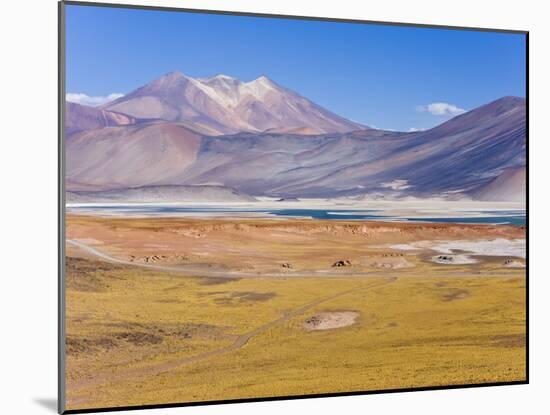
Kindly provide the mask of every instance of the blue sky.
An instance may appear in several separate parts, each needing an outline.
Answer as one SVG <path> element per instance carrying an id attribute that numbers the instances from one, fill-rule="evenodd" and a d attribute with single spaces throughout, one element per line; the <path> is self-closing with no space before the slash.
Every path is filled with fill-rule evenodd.
<path id="1" fill-rule="evenodd" d="M 115 93 L 127 93 L 170 71 L 177 70 L 193 77 L 206 77 L 221 73 L 248 81 L 264 75 L 342 116 L 374 127 L 407 131 L 412 128 L 425 129 L 438 124 L 465 110 L 471 109 L 506 95 L 525 96 L 525 35 L 467 31 L 310 21 L 110 8 L 69 5 L 67 9 L 67 91 L 100 98 Z"/>

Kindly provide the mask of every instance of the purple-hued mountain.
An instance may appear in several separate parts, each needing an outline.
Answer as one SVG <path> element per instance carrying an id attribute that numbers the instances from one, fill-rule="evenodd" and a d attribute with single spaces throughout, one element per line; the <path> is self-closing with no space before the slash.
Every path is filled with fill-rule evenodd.
<path id="1" fill-rule="evenodd" d="M 237 190 L 221 186 L 203 185 L 180 186 L 167 185 L 163 186 L 152 186 L 136 187 L 103 191 L 70 191 L 66 193 L 66 200 L 75 203 L 100 202 L 116 202 L 120 200 L 127 202 L 138 203 L 207 202 L 254 202 L 256 199 Z"/>
<path id="2" fill-rule="evenodd" d="M 514 167 L 503 170 L 503 172 L 488 182 L 488 183 L 477 188 L 472 192 L 472 196 L 477 200 L 498 201 L 505 201 L 526 202 L 526 193 L 527 173 L 525 167 Z"/>
<path id="3" fill-rule="evenodd" d="M 105 105 L 104 109 L 122 113 L 138 118 L 142 118 L 191 123 L 211 135 L 230 134 L 240 132 L 262 132 L 268 130 L 283 132 L 293 130 L 308 134 L 315 134 L 345 132 L 361 129 L 365 127 L 332 113 L 294 92 L 277 84 L 269 78 L 262 76 L 250 82 L 243 82 L 237 79 L 223 75 L 202 79 L 191 78 L 179 72 L 172 72 L 116 100 Z"/>
<path id="4" fill-rule="evenodd" d="M 526 138 L 526 107 L 524 98 L 505 97 L 458 116 L 430 130 L 408 133 L 374 130 L 350 122 L 327 111 L 264 77 L 248 83 L 224 76 L 196 80 L 177 73 L 172 73 L 101 108 L 94 109 L 84 118 L 87 127 L 76 125 L 81 131 L 69 134 L 66 142 L 67 162 L 67 189 L 74 191 L 101 191 L 152 186 L 220 186 L 255 196 L 298 197 L 332 197 L 362 195 L 374 198 L 426 197 L 469 198 L 484 200 L 518 201 L 525 192 Z M 73 122 L 68 128 L 76 128 Z"/>
<path id="5" fill-rule="evenodd" d="M 188 184 L 214 181 L 238 188 L 248 193 L 303 197 L 331 197 L 357 194 L 406 195 L 425 197 L 467 194 L 474 189 L 487 183 L 507 168 L 525 166 L 525 101 L 520 98 L 506 97 L 457 117 L 431 130 L 414 133 L 384 133 L 366 132 L 317 136 L 306 139 L 295 135 L 259 135 L 241 134 L 230 137 L 208 137 L 203 140 L 197 160 L 192 166 L 169 180 Z"/>
<path id="6" fill-rule="evenodd" d="M 66 142 L 66 189 L 75 191 L 117 189 L 157 184 L 161 181 L 165 183 L 192 165 L 197 159 L 203 136 L 177 123 L 157 122 L 105 128 L 86 131 L 70 136 Z"/>
<path id="7" fill-rule="evenodd" d="M 128 115 L 78 104 L 70 102 L 66 102 L 66 134 L 69 135 L 80 131 L 97 129 L 112 126 L 135 124 L 138 121 L 133 117 Z"/>

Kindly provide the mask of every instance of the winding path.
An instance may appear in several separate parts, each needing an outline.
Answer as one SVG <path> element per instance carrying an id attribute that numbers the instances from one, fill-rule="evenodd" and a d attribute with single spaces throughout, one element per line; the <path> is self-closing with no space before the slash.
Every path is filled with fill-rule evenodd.
<path id="1" fill-rule="evenodd" d="M 149 269 L 183 274 L 192 276 L 225 278 L 229 279 L 240 278 L 262 278 L 267 277 L 274 278 L 303 277 L 351 277 L 355 276 L 368 277 L 377 276 L 386 277 L 388 272 L 371 272 L 367 273 L 355 272 L 352 270 L 346 272 L 341 269 L 336 272 L 330 270 L 326 271 L 325 270 L 304 272 L 277 273 L 261 272 L 251 273 L 253 272 L 222 270 L 215 270 L 203 267 L 199 267 L 186 265 L 178 266 L 169 266 L 135 262 L 115 257 L 96 248 L 76 240 L 72 239 L 67 239 L 67 243 L 76 247 L 90 254 L 109 262 L 113 263 L 140 267 Z"/>
<path id="2" fill-rule="evenodd" d="M 332 278 L 353 277 L 387 277 L 388 273 L 395 270 L 387 270 L 376 272 L 359 272 L 352 269 L 343 271 L 341 267 L 334 270 L 325 270 L 302 272 L 291 272 L 285 273 L 281 272 L 275 273 L 271 272 L 254 272 L 223 270 L 215 270 L 208 268 L 185 265 L 179 266 L 170 266 L 135 262 L 115 257 L 98 249 L 79 241 L 71 239 L 67 239 L 67 243 L 103 260 L 113 263 L 139 267 L 155 270 L 182 274 L 197 277 L 211 277 L 231 279 L 238 278 L 287 278 L 292 277 L 309 278 L 328 277 Z M 450 271 L 446 269 L 438 270 L 434 268 L 433 277 L 468 276 L 474 275 L 467 271 Z M 501 270 L 487 271 L 482 275 L 485 277 L 497 276 L 502 278 L 503 274 Z M 398 272 L 404 276 L 415 271 L 414 267 L 410 269 L 399 269 Z M 454 264 L 444 264 L 451 267 Z"/>
<path id="3" fill-rule="evenodd" d="M 370 281 L 362 286 L 342 291 L 326 296 L 318 298 L 284 314 L 277 318 L 238 336 L 231 344 L 192 356 L 160 364 L 126 370 L 115 373 L 110 372 L 93 378 L 74 382 L 67 386 L 67 391 L 72 394 L 86 388 L 109 383 L 114 381 L 158 375 L 186 365 L 203 361 L 243 348 L 251 339 L 282 323 L 290 320 L 321 304 L 357 291 L 371 290 L 395 282 L 398 277 L 384 277 L 381 282 L 379 278 L 374 282 Z M 149 268 L 181 272 L 182 268 L 160 266 L 148 264 L 138 264 L 113 257 L 85 244 L 69 239 L 67 242 L 103 259 L 112 262 L 133 265 L 137 265 Z M 68 404 L 78 404 L 86 403 L 80 398 L 68 399 Z"/>
<path id="4" fill-rule="evenodd" d="M 114 381 L 131 379 L 134 380 L 141 377 L 158 375 L 178 368 L 183 366 L 213 358 L 242 348 L 254 337 L 282 323 L 290 320 L 323 303 L 327 302 L 354 292 L 360 291 L 371 290 L 395 282 L 398 277 L 388 277 L 374 283 L 365 284 L 363 287 L 357 287 L 319 298 L 286 313 L 276 319 L 262 325 L 250 331 L 240 335 L 231 344 L 202 353 L 173 361 L 149 366 L 141 368 L 136 368 L 114 373 L 109 371 L 105 376 L 101 376 L 72 383 L 71 385 L 67 385 L 67 391 L 73 393 L 86 388 L 109 383 Z M 85 403 L 81 398 L 74 399 L 80 404 Z M 68 398 L 68 403 L 77 403 Z"/>

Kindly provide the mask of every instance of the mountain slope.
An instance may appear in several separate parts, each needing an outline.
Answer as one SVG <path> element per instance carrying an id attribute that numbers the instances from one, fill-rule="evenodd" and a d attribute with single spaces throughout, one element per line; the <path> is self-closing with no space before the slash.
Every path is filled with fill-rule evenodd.
<path id="1" fill-rule="evenodd" d="M 516 167 L 507 169 L 486 184 L 481 186 L 473 191 L 471 194 L 474 199 L 478 200 L 501 201 L 526 202 L 526 167 Z"/>
<path id="2" fill-rule="evenodd" d="M 66 121 L 65 123 L 67 136 L 80 131 L 97 129 L 112 126 L 127 125 L 136 123 L 137 121 L 134 117 L 116 112 L 100 109 L 79 104 L 76 103 L 66 102 Z"/>
<path id="3" fill-rule="evenodd" d="M 324 136 L 306 139 L 293 135 L 260 135 L 242 134 L 229 137 L 210 137 L 204 139 L 197 160 L 188 170 L 172 179 L 184 183 L 217 181 L 226 185 L 233 186 L 252 194 L 267 194 L 279 196 L 307 196 L 330 197 L 352 194 L 376 193 L 397 195 L 404 194 L 425 197 L 440 195 L 464 194 L 490 180 L 506 168 L 525 165 L 525 103 L 522 99 L 504 98 L 451 120 L 429 131 L 408 134 L 398 133 L 381 134 L 377 131 Z"/>
<path id="4" fill-rule="evenodd" d="M 143 186 L 171 177 L 189 166 L 196 160 L 201 141 L 201 136 L 181 125 L 174 123 L 151 123 L 153 124 L 121 126 L 81 132 L 70 137 L 66 143 L 66 190 L 101 190 Z"/>
<path id="5" fill-rule="evenodd" d="M 237 190 L 221 186 L 179 186 L 169 185 L 167 186 L 150 186 L 102 191 L 85 191 L 67 192 L 66 197 L 66 201 L 74 203 L 107 202 L 125 202 L 140 203 L 183 202 L 254 202 L 256 199 Z"/>
<path id="6" fill-rule="evenodd" d="M 456 117 L 428 131 L 405 133 L 369 130 L 309 136 L 285 133 L 244 133 L 220 136 L 203 136 L 175 122 L 124 126 L 78 133 L 67 141 L 68 183 L 78 189 L 109 189 L 150 185 L 220 185 L 234 188 L 247 194 L 286 197 L 332 197 L 367 194 L 371 197 L 470 197 L 506 170 L 526 166 L 526 116 L 524 98 L 506 97 Z M 496 190 L 486 193 L 492 199 L 499 197 Z"/>
<path id="7" fill-rule="evenodd" d="M 345 119 L 323 108 L 294 92 L 281 86 L 264 76 L 249 82 L 243 82 L 237 79 L 222 75 L 204 79 L 197 79 L 186 76 L 179 72 L 172 72 L 106 105 L 102 108 L 139 118 L 160 119 L 170 121 L 187 121 L 220 134 L 231 134 L 244 131 L 253 132 L 260 132 L 271 129 L 295 129 L 316 134 L 352 131 L 366 128 L 361 125 Z"/>

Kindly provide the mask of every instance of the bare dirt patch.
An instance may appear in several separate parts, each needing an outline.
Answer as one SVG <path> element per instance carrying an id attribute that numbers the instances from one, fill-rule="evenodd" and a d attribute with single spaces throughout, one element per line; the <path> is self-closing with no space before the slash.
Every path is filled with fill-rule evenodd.
<path id="1" fill-rule="evenodd" d="M 526 347 L 526 338 L 525 334 L 514 334 L 512 335 L 501 335 L 493 337 L 494 345 L 498 347 L 508 348 L 517 347 Z"/>
<path id="2" fill-rule="evenodd" d="M 179 327 L 173 334 L 185 339 L 199 339 L 216 340 L 231 339 L 236 336 L 225 332 L 230 327 L 224 327 L 218 326 L 202 323 L 185 323 Z"/>
<path id="3" fill-rule="evenodd" d="M 240 278 L 235 278 L 215 277 L 201 277 L 197 282 L 201 285 L 216 285 L 225 284 L 231 282 L 235 282 L 240 280 Z"/>
<path id="4" fill-rule="evenodd" d="M 321 312 L 314 315 L 305 320 L 304 325 L 305 329 L 309 331 L 320 330 L 330 330 L 350 326 L 354 324 L 359 316 L 359 312 L 355 311 L 334 311 L 330 312 Z"/>
<path id="5" fill-rule="evenodd" d="M 87 354 L 95 352 L 108 350 L 116 346 L 116 343 L 112 339 L 103 337 L 96 339 L 90 339 L 74 337 L 66 337 L 66 353 L 69 355 L 74 356 L 82 354 Z"/>
<path id="6" fill-rule="evenodd" d="M 208 295 L 217 296 L 214 300 L 215 303 L 221 305 L 235 305 L 240 304 L 246 302 L 264 302 L 269 300 L 275 297 L 277 293 L 271 292 L 238 291 L 231 292 L 225 291 L 218 291 L 214 292 L 208 293 Z"/>
<path id="7" fill-rule="evenodd" d="M 234 292 L 230 294 L 233 298 L 237 298 L 241 301 L 266 301 L 272 298 L 276 295 L 274 292 L 267 292 L 263 293 L 259 292 Z"/>
<path id="8" fill-rule="evenodd" d="M 381 268 L 398 269 L 405 268 L 414 267 L 415 265 L 406 259 L 403 254 L 398 254 L 390 253 L 374 256 L 374 255 L 367 257 L 361 259 L 360 263 L 364 266 L 375 268 Z"/>
<path id="9" fill-rule="evenodd" d="M 449 290 L 443 297 L 443 301 L 448 302 L 464 299 L 470 296 L 470 292 L 468 290 L 464 289 L 454 289 L 454 288 Z"/>
<path id="10" fill-rule="evenodd" d="M 66 288 L 77 291 L 92 292 L 100 292 L 110 287 L 107 281 L 110 272 L 121 268 L 119 266 L 105 262 L 72 257 L 66 257 Z"/>
<path id="11" fill-rule="evenodd" d="M 114 336 L 117 339 L 126 341 L 136 346 L 141 346 L 162 343 L 163 337 L 154 334 L 143 332 L 121 332 L 119 333 L 115 333 Z"/>

